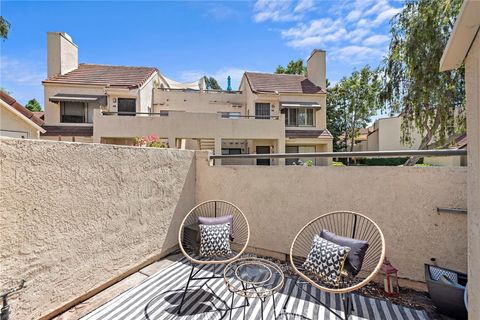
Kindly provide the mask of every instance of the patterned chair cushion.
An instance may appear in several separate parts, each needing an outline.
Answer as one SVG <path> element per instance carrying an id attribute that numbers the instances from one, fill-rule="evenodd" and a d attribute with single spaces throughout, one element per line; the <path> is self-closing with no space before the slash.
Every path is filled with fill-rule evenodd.
<path id="1" fill-rule="evenodd" d="M 458 274 L 455 272 L 450 270 L 435 266 L 429 266 L 429 270 L 431 278 L 436 281 L 440 280 L 442 276 L 444 276 L 449 279 L 453 282 L 457 284 L 458 284 Z"/>
<path id="2" fill-rule="evenodd" d="M 208 225 L 215 225 L 229 223 L 230 225 L 230 240 L 234 241 L 233 221 L 233 215 L 225 215 L 227 216 L 211 217 L 201 217 L 203 216 L 198 217 L 198 222 L 199 224 Z"/>
<path id="3" fill-rule="evenodd" d="M 321 237 L 338 245 L 343 246 L 351 248 L 350 249 L 345 266 L 345 270 L 351 275 L 356 276 L 360 271 L 362 267 L 363 261 L 369 245 L 367 241 L 346 237 L 340 236 L 325 229 L 321 231 L 320 236 Z"/>
<path id="4" fill-rule="evenodd" d="M 327 283 L 333 285 L 337 285 L 340 280 L 344 265 L 348 254 L 351 248 L 347 247 L 341 246 L 315 235 L 313 240 L 311 249 L 303 265 L 306 270 L 314 274 Z"/>
<path id="5" fill-rule="evenodd" d="M 200 232 L 200 255 L 204 257 L 229 256 L 232 252 L 230 246 L 229 235 L 230 237 L 230 226 L 229 222 L 224 224 L 208 225 L 199 224 Z"/>

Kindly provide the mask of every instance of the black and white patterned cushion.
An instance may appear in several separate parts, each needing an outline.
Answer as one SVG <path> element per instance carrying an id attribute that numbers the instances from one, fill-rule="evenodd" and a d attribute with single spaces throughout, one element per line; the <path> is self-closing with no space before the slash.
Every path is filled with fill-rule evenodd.
<path id="1" fill-rule="evenodd" d="M 229 222 L 224 224 L 210 225 L 199 224 L 200 232 L 200 255 L 204 257 L 226 256 L 232 253 L 229 240 L 230 234 L 230 226 Z"/>
<path id="2" fill-rule="evenodd" d="M 311 249 L 303 265 L 306 270 L 314 274 L 327 283 L 334 285 L 338 284 L 343 268 L 345 261 L 351 248 L 338 245 L 334 243 L 324 239 L 317 235 L 315 235 L 313 240 Z"/>
<path id="3" fill-rule="evenodd" d="M 434 266 L 429 266 L 430 275 L 433 280 L 437 281 L 443 276 L 447 277 L 455 283 L 458 283 L 458 275 L 456 272 L 452 271 L 442 268 Z"/>

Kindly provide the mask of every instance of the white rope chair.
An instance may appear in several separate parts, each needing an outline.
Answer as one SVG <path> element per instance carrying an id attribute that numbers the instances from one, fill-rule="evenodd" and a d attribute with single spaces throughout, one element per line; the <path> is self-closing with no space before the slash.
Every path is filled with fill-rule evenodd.
<path id="1" fill-rule="evenodd" d="M 296 285 L 315 300 L 341 319 L 343 319 L 343 317 L 312 295 L 309 290 L 303 288 L 303 284 L 309 284 L 320 290 L 331 293 L 342 295 L 344 319 L 347 319 L 353 310 L 350 293 L 361 288 L 370 282 L 374 278 L 381 268 L 385 255 L 385 242 L 383 234 L 381 230 L 375 222 L 369 218 L 361 214 L 348 211 L 334 211 L 321 216 L 311 221 L 301 229 L 295 237 L 291 246 L 290 253 L 290 262 L 297 276 L 294 281 L 295 285 L 291 286 L 288 298 L 283 307 L 285 311 L 294 287 Z M 311 249 L 313 239 L 315 235 L 319 235 L 323 230 L 327 230 L 341 236 L 367 241 L 369 245 L 364 258 L 360 272 L 356 276 L 348 275 L 342 276 L 338 284 L 334 285 L 323 280 L 317 276 L 306 271 L 303 267 L 304 262 Z M 300 277 L 303 281 L 299 282 Z"/>
<path id="2" fill-rule="evenodd" d="M 192 267 L 182 298 L 177 314 L 180 314 L 189 285 L 191 280 L 206 280 L 202 286 L 206 284 L 210 279 L 223 278 L 222 273 L 217 274 L 216 265 L 225 265 L 235 260 L 241 256 L 247 247 L 250 235 L 250 230 L 248 222 L 242 211 L 236 206 L 229 202 L 221 200 L 210 200 L 199 204 L 190 211 L 183 220 L 179 230 L 178 237 L 179 246 L 182 253 L 190 262 Z M 227 256 L 203 257 L 199 254 L 200 240 L 198 217 L 217 218 L 229 215 L 233 216 L 232 231 L 232 237 L 230 238 L 231 254 Z M 205 277 L 195 277 L 204 267 L 209 265 L 213 265 L 213 276 Z M 197 265 L 197 271 L 194 270 Z"/>

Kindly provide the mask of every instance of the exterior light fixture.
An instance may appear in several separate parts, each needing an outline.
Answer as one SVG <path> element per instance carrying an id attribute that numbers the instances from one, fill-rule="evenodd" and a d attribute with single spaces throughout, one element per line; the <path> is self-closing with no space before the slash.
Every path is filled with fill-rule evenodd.
<path id="1" fill-rule="evenodd" d="M 381 270 L 385 277 L 384 280 L 384 287 L 385 293 L 389 296 L 398 296 L 400 292 L 399 290 L 398 277 L 398 269 L 395 268 L 390 262 L 386 257 L 382 265 Z"/>

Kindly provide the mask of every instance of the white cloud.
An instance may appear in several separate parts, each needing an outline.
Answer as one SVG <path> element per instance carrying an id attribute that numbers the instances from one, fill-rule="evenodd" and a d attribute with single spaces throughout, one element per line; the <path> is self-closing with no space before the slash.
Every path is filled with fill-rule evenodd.
<path id="1" fill-rule="evenodd" d="M 314 1 L 315 0 L 299 0 L 297 4 L 294 9 L 294 12 L 297 13 L 311 10 L 313 9 L 315 4 Z"/>
<path id="2" fill-rule="evenodd" d="M 0 66 L 1 64 L 0 72 L 2 85 L 7 82 L 13 83 L 21 85 L 41 85 L 41 81 L 45 79 L 46 75 L 46 66 L 37 62 L 20 60 L 13 58 L 5 56 L 0 56 Z"/>
<path id="3" fill-rule="evenodd" d="M 237 16 L 238 14 L 235 10 L 230 7 L 227 6 L 220 3 L 215 2 L 213 3 L 209 3 L 207 6 L 206 12 L 208 16 L 212 17 L 217 20 L 224 20 Z"/>
<path id="4" fill-rule="evenodd" d="M 375 26 L 376 25 L 379 25 L 386 21 L 389 21 L 390 19 L 401 11 L 401 9 L 397 8 L 389 8 L 379 14 L 374 21 Z"/>
<path id="5" fill-rule="evenodd" d="M 385 44 L 389 39 L 386 34 L 381 34 L 377 28 L 385 23 L 401 10 L 396 3 L 388 0 L 368 0 L 340 1 L 332 3 L 327 10 L 315 10 L 315 4 L 312 0 L 286 1 L 276 1 L 258 0 L 254 7 L 254 20 L 258 22 L 268 21 L 288 23 L 288 27 L 280 29 L 280 34 L 288 46 L 305 52 L 314 48 L 321 48 L 336 54 L 344 54 L 348 57 L 355 57 L 355 64 L 361 59 L 369 61 L 372 56 L 381 56 L 387 48 Z"/>
<path id="6" fill-rule="evenodd" d="M 346 20 L 350 22 L 358 20 L 361 17 L 362 13 L 360 10 L 353 10 L 347 15 Z"/>
<path id="7" fill-rule="evenodd" d="M 349 32 L 348 36 L 351 43 L 358 43 L 362 41 L 365 37 L 371 33 L 371 30 L 368 28 L 357 28 L 350 32 Z"/>
<path id="8" fill-rule="evenodd" d="M 390 40 L 390 37 L 389 37 L 385 35 L 374 35 L 367 38 L 363 41 L 363 45 L 367 46 L 378 45 L 382 45 Z"/>
<path id="9" fill-rule="evenodd" d="M 42 103 L 43 100 L 43 91 L 42 82 L 46 77 L 47 71 L 46 64 L 37 60 L 27 60 L 14 58 L 2 55 L 0 58 L 0 86 L 4 88 L 11 93 L 13 97 L 21 103 L 24 104 L 30 99 L 35 98 Z"/>
<path id="10" fill-rule="evenodd" d="M 353 64 L 360 64 L 364 61 L 372 57 L 380 57 L 385 53 L 381 50 L 365 46 L 350 45 L 352 46 L 348 46 L 332 51 L 332 55 L 334 59 L 338 59 Z"/>
<path id="11" fill-rule="evenodd" d="M 292 47 L 300 48 L 324 45 L 329 42 L 339 41 L 346 37 L 348 33 L 340 20 L 333 20 L 329 18 L 322 19 L 314 20 L 307 24 L 299 24 L 295 27 L 285 30 L 281 32 L 282 37 L 288 40 L 287 44 Z"/>
<path id="12" fill-rule="evenodd" d="M 301 19 L 301 15 L 292 14 L 291 6 L 292 2 L 290 1 L 276 1 L 262 0 L 258 0 L 254 6 L 254 13 L 255 11 L 254 20 L 256 22 L 264 22 L 270 20 L 276 22 L 295 21 Z"/>

